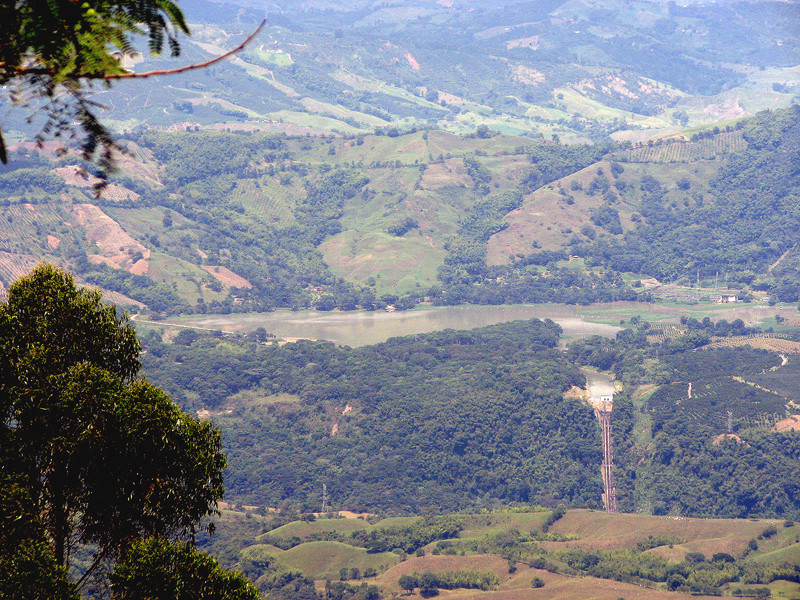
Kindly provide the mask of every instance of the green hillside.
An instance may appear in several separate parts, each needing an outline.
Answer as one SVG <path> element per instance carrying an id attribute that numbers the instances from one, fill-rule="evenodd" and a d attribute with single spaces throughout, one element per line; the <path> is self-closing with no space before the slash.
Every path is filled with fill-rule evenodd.
<path id="1" fill-rule="evenodd" d="M 795 246 L 798 242 L 793 209 L 799 183 L 793 170 L 800 123 L 797 108 L 760 115 L 721 130 L 691 134 L 691 138 L 637 145 L 624 144 L 562 145 L 491 133 L 460 136 L 441 131 L 347 137 L 298 137 L 251 132 L 146 132 L 123 140 L 133 155 L 120 163 L 120 175 L 98 200 L 91 195 L 92 176 L 71 153 L 61 157 L 24 145 L 11 148 L 12 163 L 0 176 L 6 215 L 0 222 L 0 277 L 5 285 L 39 259 L 68 266 L 85 281 L 122 295 L 118 301 L 138 311 L 145 305 L 150 313 L 254 311 L 280 307 L 330 309 L 410 307 L 423 300 L 434 304 L 547 302 L 586 303 L 616 299 L 645 300 L 669 291 L 642 287 L 637 280 L 654 277 L 661 283 L 693 284 L 698 277 L 704 286 L 764 292 L 779 302 L 797 302 Z"/>
<path id="2" fill-rule="evenodd" d="M 796 565 L 797 524 L 766 520 L 683 519 L 679 523 L 668 517 L 612 514 L 583 510 L 553 511 L 538 506 L 516 511 L 500 510 L 447 516 L 461 531 L 435 535 L 436 518 L 413 518 L 408 521 L 434 537 L 408 545 L 400 544 L 393 552 L 365 553 L 359 538 L 341 532 L 335 540 L 321 541 L 310 534 L 295 539 L 288 549 L 249 544 L 253 537 L 243 528 L 268 530 L 267 537 L 286 527 L 319 524 L 323 530 L 353 524 L 378 539 L 399 531 L 390 519 L 373 516 L 369 520 L 342 518 L 337 514 L 304 515 L 304 520 L 278 526 L 298 516 L 283 512 L 266 516 L 259 510 L 226 511 L 219 521 L 216 535 L 202 538 L 199 544 L 216 555 L 234 539 L 243 549 L 225 553 L 227 565 L 243 570 L 270 599 L 299 595 L 310 598 L 323 593 L 347 598 L 386 597 L 401 593 L 404 580 L 416 576 L 415 589 L 405 595 L 429 597 L 433 591 L 420 589 L 423 576 L 433 590 L 446 594 L 479 599 L 501 595 L 506 598 L 620 598 L 619 594 L 650 600 L 683 599 L 724 595 L 794 599 L 800 590 Z"/>
<path id="3" fill-rule="evenodd" d="M 565 353 L 556 349 L 561 329 L 550 321 L 519 321 L 468 331 L 452 331 L 395 338 L 381 344 L 350 349 L 306 340 L 284 345 L 247 336 L 186 335 L 165 344 L 155 329 L 145 336 L 148 352 L 142 359 L 149 376 L 184 405 L 212 417 L 222 431 L 229 457 L 226 485 L 232 498 L 244 504 L 316 510 L 322 485 L 327 484 L 332 504 L 349 510 L 382 511 L 394 514 L 491 507 L 509 503 L 560 503 L 593 508 L 602 508 L 600 427 L 587 402 L 586 377 L 577 367 L 589 367 L 613 374 L 621 388 L 614 400 L 613 425 L 617 499 L 621 510 L 674 516 L 798 518 L 800 509 L 794 487 L 800 473 L 797 430 L 775 426 L 797 412 L 797 357 L 785 355 L 795 343 L 745 326 L 742 321 L 685 320 L 672 337 L 663 335 L 664 329 L 636 318 L 613 339 L 596 336 L 568 342 Z M 718 345 L 734 339 L 762 343 L 760 348 Z M 258 399 L 284 393 L 286 400 L 264 403 Z M 300 534 L 280 532 L 280 540 Z"/>

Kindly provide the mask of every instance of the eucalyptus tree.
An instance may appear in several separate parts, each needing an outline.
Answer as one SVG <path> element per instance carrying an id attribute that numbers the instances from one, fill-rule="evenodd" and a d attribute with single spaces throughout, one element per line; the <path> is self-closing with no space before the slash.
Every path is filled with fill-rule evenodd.
<path id="1" fill-rule="evenodd" d="M 222 471 L 226 462 L 219 433 L 212 425 L 181 411 L 164 392 L 139 376 L 139 343 L 127 317 L 101 301 L 100 291 L 77 287 L 70 274 L 45 264 L 10 286 L 7 301 L 0 305 L 0 454 L 0 485 L 25 499 L 31 543 L 47 542 L 58 570 L 71 566 L 71 557 L 79 547 L 83 564 L 74 581 L 78 589 L 94 573 L 121 561 L 128 565 L 136 547 L 141 553 L 141 540 L 158 539 L 182 557 L 186 549 L 171 542 L 192 540 L 203 519 L 214 514 L 223 493 Z M 11 529 L 0 530 L 0 548 L 10 547 Z"/>

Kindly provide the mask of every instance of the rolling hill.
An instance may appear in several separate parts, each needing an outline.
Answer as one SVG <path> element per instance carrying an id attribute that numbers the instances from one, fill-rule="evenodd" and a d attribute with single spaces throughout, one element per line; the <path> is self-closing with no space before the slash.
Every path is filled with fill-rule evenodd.
<path id="1" fill-rule="evenodd" d="M 586 597 L 615 600 L 621 597 L 654 600 L 727 595 L 751 597 L 796 598 L 800 590 L 792 556 L 798 550 L 796 524 L 765 520 L 705 520 L 602 513 L 584 510 L 569 510 L 550 527 L 549 534 L 542 533 L 554 512 L 541 508 L 524 511 L 500 510 L 451 516 L 461 529 L 456 535 L 421 543 L 411 555 L 398 548 L 395 552 L 367 554 L 349 534 L 354 528 L 377 537 L 398 528 L 397 519 L 375 516 L 356 519 L 343 518 L 336 513 L 303 516 L 307 520 L 290 522 L 288 526 L 301 526 L 305 533 L 282 544 L 286 549 L 256 543 L 256 532 L 268 531 L 258 537 L 274 537 L 287 526 L 274 527 L 297 516 L 284 513 L 267 514 L 260 509 L 241 507 L 223 512 L 218 522 L 218 534 L 199 542 L 213 553 L 224 553 L 227 564 L 245 571 L 269 597 L 281 597 L 285 594 L 362 596 L 368 594 L 389 597 L 403 593 L 401 577 L 419 577 L 426 573 L 453 580 L 460 576 L 462 586 L 438 591 L 442 596 L 473 599 L 566 598 Z M 404 593 L 411 598 L 428 595 L 416 585 L 414 591 Z M 407 518 L 405 524 L 431 522 L 421 518 Z M 339 541 L 319 541 L 322 535 Z M 540 541 L 548 535 L 555 541 Z"/>
<path id="2" fill-rule="evenodd" d="M 505 135 L 490 130 L 466 136 L 436 130 L 343 137 L 311 137 L 257 132 L 193 131 L 132 133 L 122 140 L 131 155 L 121 158 L 119 173 L 99 198 L 93 198 L 94 175 L 73 153 L 58 157 L 54 146 L 13 145 L 11 164 L 0 177 L 6 218 L 0 222 L 0 278 L 5 284 L 40 259 L 67 266 L 88 282 L 122 295 L 115 298 L 138 313 L 225 312 L 313 306 L 321 310 L 412 306 L 421 301 L 443 304 L 561 301 L 571 303 L 654 297 L 638 282 L 652 277 L 663 283 L 725 282 L 734 289 L 752 289 L 784 302 L 797 301 L 795 253 L 797 230 L 792 206 L 799 187 L 794 169 L 800 120 L 797 108 L 768 113 L 730 125 L 645 144 L 566 145 Z"/>

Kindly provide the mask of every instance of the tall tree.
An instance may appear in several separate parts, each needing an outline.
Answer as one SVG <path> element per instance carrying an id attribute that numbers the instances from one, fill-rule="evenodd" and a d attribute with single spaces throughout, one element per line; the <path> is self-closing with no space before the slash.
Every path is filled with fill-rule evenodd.
<path id="1" fill-rule="evenodd" d="M 92 559 L 79 584 L 100 565 L 128 555 L 137 540 L 153 536 L 163 540 L 193 537 L 201 519 L 213 513 L 222 494 L 222 469 L 226 466 L 219 433 L 213 426 L 182 412 L 162 391 L 137 375 L 139 344 L 126 316 L 118 317 L 115 307 L 101 303 L 100 292 L 76 287 L 71 275 L 46 264 L 10 286 L 7 302 L 0 304 L 0 445 L 5 449 L 0 458 L 1 472 L 15 474 L 14 484 L 29 494 L 37 519 L 58 565 L 68 566 L 73 547 L 94 548 Z"/>

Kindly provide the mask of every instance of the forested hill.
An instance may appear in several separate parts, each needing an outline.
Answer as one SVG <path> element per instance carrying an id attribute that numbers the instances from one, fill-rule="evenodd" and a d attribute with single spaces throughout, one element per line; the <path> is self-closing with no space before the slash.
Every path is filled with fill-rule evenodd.
<path id="1" fill-rule="evenodd" d="M 277 506 L 286 500 L 313 507 L 324 481 L 338 505 L 356 509 L 417 513 L 422 509 L 492 504 L 496 500 L 528 502 L 550 497 L 598 507 L 602 486 L 597 466 L 601 458 L 600 438 L 591 409 L 576 398 L 565 399 L 562 394 L 584 379 L 554 348 L 561 329 L 551 322 L 532 321 L 465 332 L 446 331 L 419 337 L 395 338 L 376 346 L 354 349 L 303 341 L 281 347 L 232 347 L 226 352 L 212 337 L 199 340 L 189 347 L 156 345 L 144 359 L 148 374 L 179 396 L 201 397 L 214 412 L 228 404 L 222 388 L 236 387 L 244 400 L 241 412 L 217 420 L 224 433 L 229 461 L 226 487 L 232 497 L 249 504 Z"/>
<path id="2" fill-rule="evenodd" d="M 683 336 L 661 342 L 651 339 L 659 331 L 645 323 L 633 324 L 613 340 L 597 337 L 571 343 L 564 353 L 555 348 L 561 329 L 550 321 L 512 322 L 470 331 L 448 331 L 393 339 L 381 344 L 353 349 L 308 340 L 282 346 L 255 336 L 238 338 L 185 332 L 168 344 L 154 330 L 146 336 L 143 363 L 148 376 L 186 407 L 203 412 L 221 428 L 228 457 L 226 485 L 230 500 L 243 504 L 317 511 L 324 482 L 332 505 L 343 509 L 408 513 L 532 503 L 602 508 L 600 427 L 586 398 L 580 365 L 613 371 L 626 388 L 614 398 L 613 424 L 618 502 L 621 511 L 691 516 L 799 518 L 800 432 L 772 428 L 799 405 L 800 360 L 782 360 L 776 349 L 796 347 L 794 342 L 769 338 L 777 351 L 725 347 L 703 348 L 710 340 L 729 341 L 728 334 L 748 332 L 741 323 L 688 321 Z"/>
<path id="3" fill-rule="evenodd" d="M 544 302 L 588 303 L 595 301 L 651 299 L 638 280 L 655 277 L 663 283 L 723 280 L 740 290 L 765 291 L 776 300 L 796 302 L 798 163 L 800 109 L 793 107 L 719 127 L 643 144 L 568 145 L 503 135 L 483 127 L 465 137 L 435 130 L 346 137 L 313 137 L 218 131 L 146 132 L 123 139 L 131 154 L 101 199 L 91 198 L 92 175 L 74 154 L 57 157 L 52 148 L 13 147 L 11 164 L 0 175 L 0 192 L 5 218 L 0 220 L 0 280 L 6 284 L 41 260 L 53 261 L 74 270 L 82 280 L 113 292 L 114 302 L 150 314 L 268 310 L 278 307 L 333 309 L 409 308 L 424 300 L 433 304 Z"/>
<path id="4" fill-rule="evenodd" d="M 742 131 L 746 147 L 730 156 L 711 179 L 709 193 L 693 190 L 689 180 L 681 180 L 672 195 L 663 181 L 649 180 L 640 189 L 642 222 L 620 239 L 599 241 L 579 252 L 597 258 L 616 270 L 650 274 L 660 279 L 674 280 L 683 274 L 699 272 L 701 277 L 710 277 L 723 272 L 736 281 L 747 284 L 755 283 L 757 289 L 769 289 L 771 280 L 790 287 L 797 281 L 800 234 L 800 217 L 797 212 L 800 191 L 800 106 L 786 111 L 760 114 L 748 122 Z M 791 295 L 781 290 L 782 299 L 797 301 L 797 292 Z"/>

